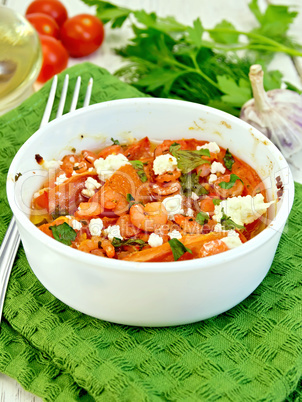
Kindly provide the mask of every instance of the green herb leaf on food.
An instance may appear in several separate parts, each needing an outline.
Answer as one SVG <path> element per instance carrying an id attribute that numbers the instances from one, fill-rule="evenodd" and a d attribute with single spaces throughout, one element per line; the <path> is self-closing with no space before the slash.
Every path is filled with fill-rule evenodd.
<path id="1" fill-rule="evenodd" d="M 220 204 L 222 201 L 222 199 L 213 198 L 213 203 L 215 206 L 220 205 Z"/>
<path id="2" fill-rule="evenodd" d="M 228 216 L 224 213 L 224 208 L 222 208 L 222 210 L 223 214 L 220 222 L 222 227 L 226 230 L 233 230 L 237 229 L 240 230 L 244 229 L 245 231 L 245 227 L 241 225 L 237 224 Z"/>
<path id="3" fill-rule="evenodd" d="M 170 153 L 177 159 L 177 165 L 181 172 L 185 174 L 189 173 L 197 167 L 205 163 L 210 164 L 210 161 L 202 158 L 204 156 L 210 157 L 210 151 L 207 149 L 202 149 L 198 151 L 182 150 L 180 145 L 171 145 L 169 149 Z"/>
<path id="4" fill-rule="evenodd" d="M 208 222 L 209 218 L 209 215 L 206 213 L 202 211 L 197 214 L 195 219 L 198 224 L 203 225 Z"/>
<path id="5" fill-rule="evenodd" d="M 69 225 L 65 222 L 62 224 L 58 225 L 54 225 L 49 227 L 52 232 L 54 239 L 66 245 L 70 246 L 75 239 L 77 235 L 77 232 Z"/>
<path id="6" fill-rule="evenodd" d="M 222 189 L 231 189 L 235 184 L 237 180 L 239 180 L 243 183 L 242 179 L 240 179 L 237 175 L 233 174 L 231 174 L 230 177 L 230 181 L 228 182 L 223 181 L 218 184 Z"/>
<path id="7" fill-rule="evenodd" d="M 118 238 L 114 237 L 111 243 L 116 248 L 129 245 L 132 246 L 139 246 L 140 251 L 147 243 L 141 239 L 128 239 L 122 240 Z"/>
<path id="8" fill-rule="evenodd" d="M 136 160 L 135 160 L 130 161 L 130 162 L 136 171 L 138 175 L 142 182 L 146 182 L 148 179 L 146 173 L 145 175 L 144 167 L 144 163 L 142 161 Z"/>
<path id="9" fill-rule="evenodd" d="M 224 157 L 223 160 L 227 169 L 232 170 L 232 167 L 235 161 L 232 155 L 229 150 L 230 149 L 227 149 Z"/>
<path id="10" fill-rule="evenodd" d="M 176 238 L 174 238 L 168 241 L 168 242 L 171 248 L 174 260 L 177 261 L 181 256 L 187 252 L 191 253 L 192 255 L 192 250 L 191 250 L 188 248 Z"/>
<path id="11" fill-rule="evenodd" d="M 111 140 L 114 146 L 115 145 L 120 145 L 120 142 L 119 141 L 112 138 L 111 139 Z"/>
<path id="12" fill-rule="evenodd" d="M 180 177 L 180 182 L 182 189 L 182 193 L 187 197 L 191 197 L 193 191 L 196 195 L 200 196 L 208 194 L 208 192 L 199 182 L 199 177 L 194 171 L 193 173 L 183 174 Z"/>

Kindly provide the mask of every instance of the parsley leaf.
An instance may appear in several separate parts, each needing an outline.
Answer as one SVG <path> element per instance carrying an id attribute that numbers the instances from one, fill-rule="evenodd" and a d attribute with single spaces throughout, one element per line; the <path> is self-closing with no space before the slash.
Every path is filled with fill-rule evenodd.
<path id="1" fill-rule="evenodd" d="M 177 261 L 181 256 L 187 252 L 191 253 L 192 255 L 192 250 L 191 250 L 188 248 L 176 238 L 174 238 L 168 241 L 168 242 L 171 248 L 174 260 Z"/>
<path id="2" fill-rule="evenodd" d="M 209 218 L 209 215 L 206 213 L 202 211 L 197 214 L 195 219 L 198 224 L 203 225 L 208 222 Z"/>
<path id="3" fill-rule="evenodd" d="M 232 23 L 229 22 L 225 20 L 223 20 L 223 21 L 217 24 L 212 32 L 210 32 L 210 37 L 215 41 L 218 43 L 226 44 L 233 43 L 238 43 L 239 34 L 235 32 L 236 33 L 222 33 L 218 30 L 221 28 L 226 28 L 235 31 L 235 28 Z"/>
<path id="4" fill-rule="evenodd" d="M 233 157 L 228 148 L 227 149 L 225 155 L 223 159 L 224 162 L 227 169 L 231 170 L 233 165 L 235 161 Z"/>
<path id="5" fill-rule="evenodd" d="M 127 202 L 131 202 L 136 200 L 135 199 L 131 194 L 127 193 L 126 198 Z"/>
<path id="6" fill-rule="evenodd" d="M 240 107 L 252 97 L 250 85 L 247 81 L 240 77 L 238 84 L 234 78 L 225 75 L 221 76 L 220 75 L 216 77 L 221 91 L 225 93 L 221 98 L 223 102 L 224 101 L 231 105 L 236 107 Z"/>
<path id="7" fill-rule="evenodd" d="M 245 231 L 245 227 L 241 225 L 237 224 L 228 216 L 224 213 L 224 209 L 222 208 L 223 215 L 220 222 L 222 227 L 226 230 L 232 230 L 237 229 L 239 230 L 244 229 Z"/>
<path id="8" fill-rule="evenodd" d="M 52 232 L 54 239 L 66 245 L 70 246 L 75 239 L 77 235 L 76 231 L 69 225 L 65 222 L 62 224 L 58 225 L 54 225 L 49 227 Z"/>
<path id="9" fill-rule="evenodd" d="M 231 174 L 230 177 L 230 181 L 228 182 L 223 181 L 218 184 L 222 189 L 231 189 L 235 184 L 237 180 L 240 180 L 243 184 L 243 182 L 237 175 L 233 174 Z"/>
<path id="10" fill-rule="evenodd" d="M 208 192 L 199 182 L 199 176 L 194 172 L 192 173 L 186 174 L 182 174 L 180 177 L 180 183 L 182 187 L 182 193 L 187 197 L 191 197 L 193 191 L 196 195 L 200 196 L 203 195 L 208 194 Z"/>
<path id="11" fill-rule="evenodd" d="M 140 251 L 147 243 L 141 239 L 128 239 L 122 240 L 118 238 L 114 237 L 111 243 L 116 248 L 129 245 L 134 246 L 139 246 Z"/>
<path id="12" fill-rule="evenodd" d="M 135 160 L 130 161 L 130 162 L 136 171 L 138 175 L 142 182 L 146 182 L 148 179 L 146 173 L 145 175 L 144 167 L 144 163 L 142 161 L 136 160 Z"/>
<path id="13" fill-rule="evenodd" d="M 250 9 L 255 16 L 258 21 L 260 25 L 258 28 L 254 29 L 254 32 L 261 33 L 261 34 L 271 38 L 278 39 L 284 38 L 290 26 L 299 13 L 295 11 L 289 11 L 290 6 L 280 5 L 275 5 L 269 4 L 264 13 L 261 13 L 260 9 L 258 5 L 258 0 L 252 0 L 249 6 Z"/>
<path id="14" fill-rule="evenodd" d="M 222 199 L 213 198 L 213 203 L 215 206 L 220 205 L 220 204 L 222 201 Z"/>
<path id="15" fill-rule="evenodd" d="M 118 140 L 114 140 L 112 137 L 111 140 L 113 143 L 113 145 L 120 145 L 120 142 Z"/>
<path id="16" fill-rule="evenodd" d="M 180 150 L 181 146 L 172 144 L 169 149 L 170 153 L 177 159 L 177 164 L 179 169 L 185 174 L 190 172 L 200 165 L 205 163 L 210 164 L 210 161 L 203 159 L 202 156 L 206 156 L 210 157 L 210 151 L 207 149 L 202 149 L 198 151 Z"/>

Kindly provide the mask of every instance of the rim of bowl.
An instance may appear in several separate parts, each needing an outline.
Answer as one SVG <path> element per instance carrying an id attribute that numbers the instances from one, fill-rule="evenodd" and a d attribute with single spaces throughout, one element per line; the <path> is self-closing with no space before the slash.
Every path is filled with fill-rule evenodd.
<path id="1" fill-rule="evenodd" d="M 46 131 L 53 126 L 58 125 L 64 120 L 72 119 L 74 115 L 79 115 L 84 114 L 95 109 L 112 107 L 116 106 L 129 106 L 129 102 L 134 105 L 137 103 L 179 104 L 183 107 L 202 109 L 206 112 L 220 116 L 246 129 L 252 128 L 254 136 L 261 141 L 265 141 L 271 152 L 278 158 L 280 169 L 287 168 L 289 173 L 288 180 L 288 191 L 284 193 L 284 198 L 280 209 L 272 222 L 262 231 L 253 238 L 240 246 L 226 252 L 203 258 L 182 261 L 162 262 L 140 262 L 120 260 L 107 258 L 100 263 L 100 257 L 82 252 L 65 245 L 51 238 L 39 230 L 17 206 L 14 197 L 14 181 L 7 179 L 7 195 L 9 203 L 14 215 L 20 223 L 27 231 L 33 237 L 54 251 L 72 259 L 85 263 L 85 270 L 91 268 L 96 269 L 148 273 L 152 272 L 161 273 L 171 273 L 211 268 L 241 257 L 253 251 L 264 244 L 272 238 L 276 232 L 280 232 L 287 219 L 293 204 L 294 196 L 294 183 L 289 165 L 279 150 L 270 140 L 254 127 L 240 119 L 223 111 L 208 106 L 186 101 L 170 99 L 140 97 L 142 98 L 128 98 L 102 102 L 70 112 L 40 128 L 21 146 L 14 158 L 10 166 L 7 177 L 14 175 L 15 169 L 21 154 L 26 151 L 36 139 Z"/>

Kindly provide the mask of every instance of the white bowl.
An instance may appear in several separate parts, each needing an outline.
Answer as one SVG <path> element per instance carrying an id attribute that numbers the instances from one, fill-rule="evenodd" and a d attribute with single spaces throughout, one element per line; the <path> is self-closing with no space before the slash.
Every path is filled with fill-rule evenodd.
<path id="1" fill-rule="evenodd" d="M 275 146 L 258 131 L 239 119 L 218 110 L 189 102 L 161 99 L 138 98 L 106 102 L 73 112 L 53 121 L 36 132 L 21 148 L 13 160 L 8 174 L 7 187 L 8 200 L 16 219 L 27 258 L 36 276 L 49 291 L 66 304 L 82 312 L 101 319 L 123 324 L 145 326 L 162 326 L 183 324 L 199 321 L 222 313 L 236 305 L 252 293 L 265 277 L 271 265 L 280 237 L 293 202 L 294 184 L 287 162 Z M 277 199 L 276 177 L 280 177 L 284 190 L 280 201 L 268 208 L 269 226 L 251 240 L 237 248 L 217 255 L 195 260 L 163 263 L 142 263 L 114 260 L 84 253 L 66 246 L 47 236 L 31 223 L 28 217 L 30 213 L 30 201 L 34 192 L 41 187 L 47 173 L 35 162 L 35 154 L 39 154 L 46 160 L 59 159 L 73 148 L 77 150 L 100 148 L 110 143 L 110 137 L 123 141 L 131 135 L 137 139 L 147 136 L 154 140 L 189 138 L 214 141 L 251 165 L 265 182 L 268 200 Z M 15 182 L 15 175 L 20 172 L 22 176 Z"/>

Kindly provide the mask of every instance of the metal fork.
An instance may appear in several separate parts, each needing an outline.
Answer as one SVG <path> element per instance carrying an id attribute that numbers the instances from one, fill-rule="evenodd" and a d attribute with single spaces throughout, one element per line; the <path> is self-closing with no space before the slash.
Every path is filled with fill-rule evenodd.
<path id="1" fill-rule="evenodd" d="M 20 237 L 17 228 L 15 218 L 13 217 L 10 223 L 0 248 L 0 322 L 1 324 L 2 313 L 5 297 L 7 287 L 11 271 L 15 258 L 20 242 Z M 57 87 L 58 77 L 54 76 L 47 103 L 40 125 L 40 127 L 46 125 L 49 121 L 55 97 Z M 64 81 L 60 99 L 57 111 L 56 118 L 60 117 L 63 113 L 65 103 L 68 89 L 69 79 L 69 75 L 66 74 Z M 80 75 L 77 79 L 69 112 L 75 110 L 77 105 L 81 83 L 81 78 Z M 89 106 L 92 89 L 93 81 L 91 77 L 88 83 L 85 97 L 83 107 Z"/>

